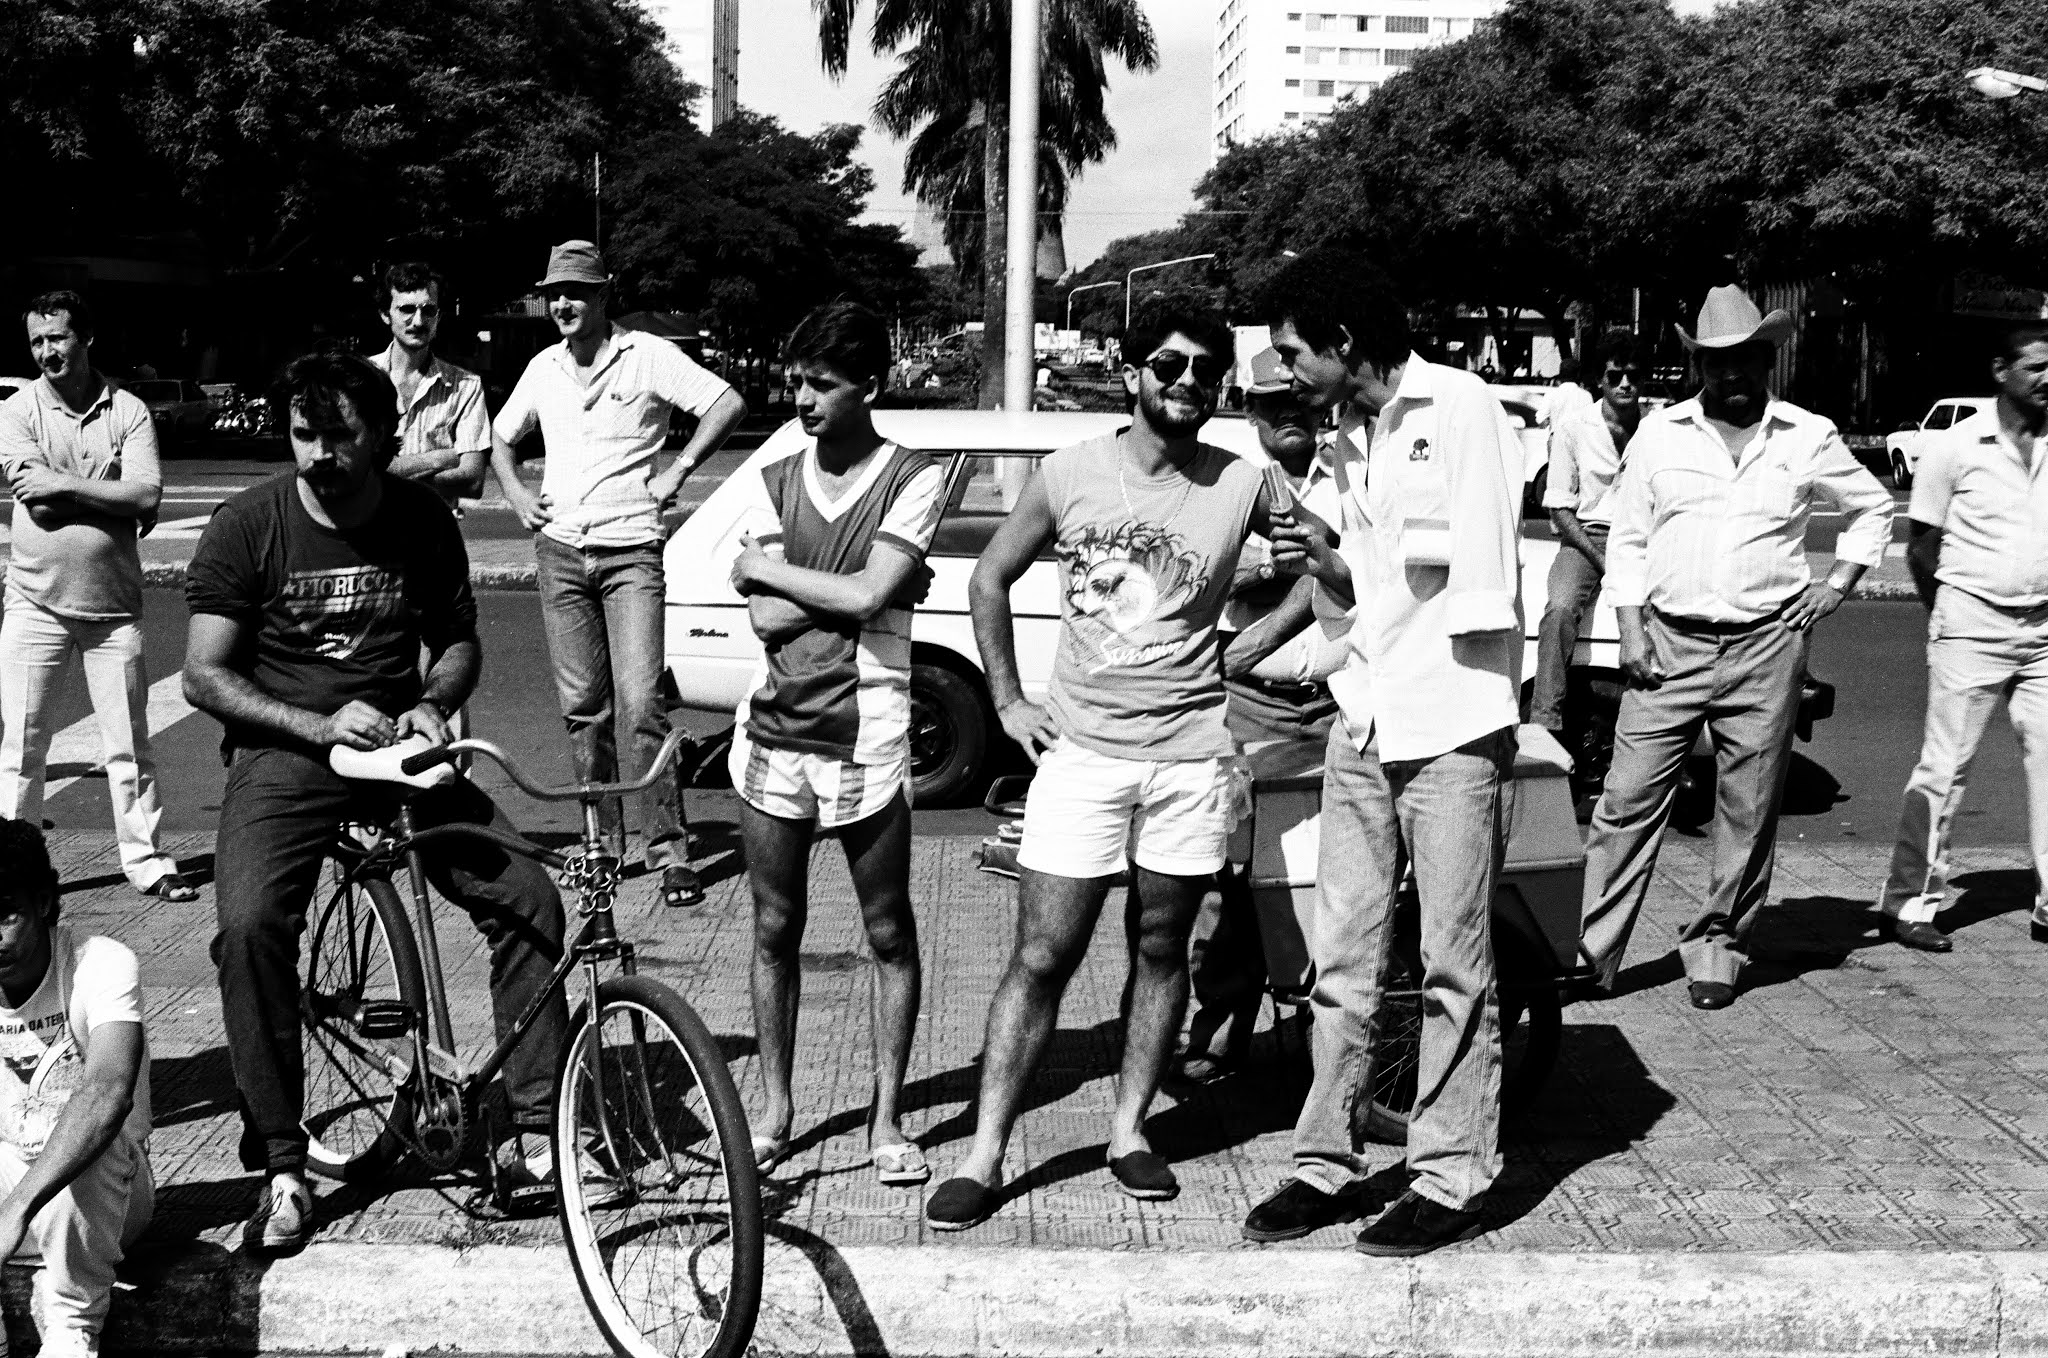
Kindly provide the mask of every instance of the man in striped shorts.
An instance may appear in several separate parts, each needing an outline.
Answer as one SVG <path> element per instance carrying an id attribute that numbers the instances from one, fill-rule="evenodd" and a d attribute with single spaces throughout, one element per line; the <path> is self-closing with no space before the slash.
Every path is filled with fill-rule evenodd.
<path id="1" fill-rule="evenodd" d="M 847 856 L 876 968 L 873 1099 L 868 1123 L 872 1161 L 883 1184 L 920 1184 L 930 1176 L 921 1151 L 902 1131 L 898 1106 L 919 1006 L 921 965 L 909 892 L 910 833 L 909 702 L 912 603 L 922 594 L 923 565 L 942 507 L 944 470 L 930 458 L 882 439 L 869 416 L 891 363 L 888 331 L 880 316 L 854 303 L 833 303 L 811 312 L 788 340 L 787 361 L 801 374 L 797 414 L 810 441 L 760 469 L 730 577 L 766 650 L 764 666 L 737 713 L 730 769 L 744 802 L 741 823 L 756 912 L 752 998 L 768 1108 L 755 1124 L 754 1155 L 764 1172 L 788 1156 L 794 1115 L 792 1077 L 810 844 L 816 829 L 838 830 Z"/>

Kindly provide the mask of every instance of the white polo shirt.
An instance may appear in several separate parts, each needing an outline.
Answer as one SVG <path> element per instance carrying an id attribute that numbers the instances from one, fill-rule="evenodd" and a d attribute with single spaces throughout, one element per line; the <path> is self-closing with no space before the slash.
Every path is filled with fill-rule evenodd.
<path id="1" fill-rule="evenodd" d="M 2048 460 L 2048 438 L 2035 437 L 2029 461 L 2002 430 L 1995 405 L 1960 422 L 1929 441 L 1916 470 L 1908 514 L 1911 519 L 1944 530 L 1936 579 L 2005 608 L 2036 608 L 2048 603 L 2048 479 L 2042 464 Z"/>
<path id="2" fill-rule="evenodd" d="M 1615 607 L 1650 605 L 1667 616 L 1718 622 L 1752 622 L 1769 616 L 1802 592 L 1813 579 L 1804 546 L 1814 502 L 1823 500 L 1847 516 L 1836 545 L 1837 559 L 1874 568 L 1881 560 L 1890 536 L 1892 495 L 1854 458 L 1831 421 L 1786 402 L 1770 399 L 1754 435 L 1735 458 L 1695 398 L 1645 415 L 1631 442 L 1616 496 L 1604 584 Z"/>
<path id="3" fill-rule="evenodd" d="M 662 338 L 613 326 L 586 385 L 578 382 L 566 339 L 533 357 L 494 423 L 496 435 L 513 445 L 539 425 L 547 446 L 542 491 L 550 500 L 551 520 L 541 531 L 571 548 L 637 546 L 661 541 L 660 511 L 649 487 L 657 454 L 666 440 L 671 412 L 679 409 L 701 419 L 731 387 Z"/>
<path id="4" fill-rule="evenodd" d="M 1487 385 L 1468 372 L 1429 363 L 1411 352 L 1394 397 L 1370 424 L 1347 408 L 1332 449 L 1343 512 L 1341 553 L 1351 571 L 1356 601 L 1348 664 L 1328 681 L 1359 748 L 1376 737 L 1382 761 L 1430 759 L 1517 722 L 1523 634 L 1519 595 L 1520 444 L 1512 425 Z"/>

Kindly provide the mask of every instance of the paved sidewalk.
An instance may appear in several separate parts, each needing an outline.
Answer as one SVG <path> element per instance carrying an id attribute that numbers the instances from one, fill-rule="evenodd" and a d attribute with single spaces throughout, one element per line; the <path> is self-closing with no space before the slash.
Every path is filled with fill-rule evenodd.
<path id="1" fill-rule="evenodd" d="M 778 1277 L 813 1279 L 772 1293 L 761 1336 L 768 1349 L 827 1353 L 860 1348 L 837 1276 L 869 1280 L 866 1323 L 892 1352 L 1092 1352 L 1080 1334 L 1054 1344 L 984 1327 L 975 1348 L 919 1349 L 877 1299 L 900 1296 L 913 1317 L 934 1288 L 1010 1289 L 1044 1329 L 1070 1301 L 1078 1324 L 1088 1289 L 1150 1277 L 1167 1296 L 1180 1258 L 1211 1292 L 1227 1277 L 1282 1293 L 1373 1277 L 1526 1290 L 1529 1307 L 1593 1305 L 1558 1288 L 1609 1286 L 1648 1295 L 1676 1280 L 1748 1277 L 1765 1291 L 1707 1301 L 1724 1320 L 1790 1281 L 1818 1338 L 1769 1351 L 1835 1352 L 1865 1307 L 1891 1325 L 1914 1288 L 1936 1287 L 1957 1307 L 1956 1277 L 1989 1278 L 1995 1351 L 2013 1352 L 2022 1292 L 2048 1333 L 2048 1272 L 2012 1281 L 1997 1260 L 2048 1244 L 2048 1007 L 2039 1002 L 2048 955 L 2026 933 L 2030 880 L 2021 851 L 1964 852 L 1953 955 L 1931 956 L 1877 942 L 1868 904 L 1884 866 L 1879 845 L 1785 846 L 1748 993 L 1726 1012 L 1691 1011 L 1668 942 L 1705 888 L 1705 842 L 1673 835 L 1617 1000 L 1567 1009 L 1559 1066 L 1532 1114 L 1511 1129 L 1507 1171 L 1492 1200 L 1501 1228 L 1426 1265 L 1382 1265 L 1353 1256 L 1340 1228 L 1288 1247 L 1249 1247 L 1237 1235 L 1244 1211 L 1288 1172 L 1288 1134 L 1307 1076 L 1299 1040 L 1262 1032 L 1252 1073 L 1158 1105 L 1150 1130 L 1185 1185 L 1177 1201 L 1141 1204 L 1117 1194 L 1101 1161 L 1115 1066 L 1122 941 L 1115 897 L 1071 993 L 1012 1150 L 1013 1197 L 985 1227 L 950 1237 L 923 1229 L 918 1192 L 879 1187 L 863 1156 L 868 1063 L 867 977 L 844 859 L 833 842 L 817 847 L 799 1055 L 797 1155 L 772 1178 Z M 193 906 L 148 904 L 120 883 L 109 834 L 56 833 L 70 922 L 123 938 L 141 955 L 150 998 L 160 1215 L 140 1270 L 196 1269 L 231 1246 L 257 1185 L 234 1161 L 233 1093 L 210 964 L 211 891 Z M 908 1092 L 909 1123 L 943 1177 L 966 1149 L 983 1016 L 1011 937 L 1013 886 L 974 870 L 969 838 L 917 840 L 912 883 L 924 937 L 926 1004 Z M 374 1197 L 352 1190 L 329 1195 L 320 1250 L 263 1283 L 213 1281 L 197 1289 L 229 1313 L 259 1304 L 266 1347 L 290 1334 L 346 1337 L 361 1321 L 330 1295 L 320 1322 L 280 1312 L 314 1258 L 336 1279 L 370 1259 L 466 1259 L 482 1278 L 491 1259 L 549 1258 L 547 1304 L 572 1331 L 581 1315 L 550 1223 L 491 1224 L 463 1212 L 468 1187 L 447 1183 Z M 678 986 L 736 1051 L 751 1052 L 746 976 L 750 919 L 725 798 L 707 795 L 694 819 L 710 847 L 711 900 L 695 911 L 662 911 L 645 877 L 627 884 L 618 916 L 650 972 Z M 453 911 L 442 929 L 458 1024 L 487 1037 L 482 955 L 465 919 Z M 412 1339 L 511 1351 L 540 1341 L 480 1345 L 476 1325 L 514 1323 L 465 1313 L 459 1299 L 438 1312 L 448 1329 Z M 141 1318 L 124 1302 L 108 1342 L 173 1344 L 168 1309 Z M 1416 1337 L 1414 1351 L 1559 1352 L 1526 1327 L 1519 1350 Z M 1662 1298 L 1627 1335 L 1578 1351 L 1682 1350 L 1643 1330 Z M 1979 1351 L 1945 1329 L 1898 1341 L 1904 1351 Z M 1694 1316 L 1681 1329 L 1713 1352 L 1732 1341 Z M 735 1068 L 750 1109 L 759 1106 L 754 1060 L 744 1054 Z M 173 850 L 205 870 L 212 845 L 187 836 Z M 1030 1268 L 1072 1280 L 1069 1302 L 1035 1284 Z M 1187 1334 L 1145 1351 L 1208 1352 Z M 844 1326 L 819 1337 L 821 1307 Z"/>

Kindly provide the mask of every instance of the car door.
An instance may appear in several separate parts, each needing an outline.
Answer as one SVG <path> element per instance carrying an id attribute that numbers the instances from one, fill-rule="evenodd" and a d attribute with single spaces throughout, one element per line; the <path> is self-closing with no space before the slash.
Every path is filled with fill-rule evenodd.
<path id="1" fill-rule="evenodd" d="M 934 576 L 931 592 L 915 616 L 912 636 L 917 644 L 941 647 L 972 663 L 985 677 L 986 669 L 975 642 L 967 588 L 973 569 L 1045 455 L 1038 451 L 978 451 L 956 455 L 950 470 L 946 505 L 927 558 Z M 1019 676 L 1027 698 L 1040 702 L 1049 683 L 1059 627 L 1059 581 L 1054 557 L 1048 547 L 1011 589 Z"/>

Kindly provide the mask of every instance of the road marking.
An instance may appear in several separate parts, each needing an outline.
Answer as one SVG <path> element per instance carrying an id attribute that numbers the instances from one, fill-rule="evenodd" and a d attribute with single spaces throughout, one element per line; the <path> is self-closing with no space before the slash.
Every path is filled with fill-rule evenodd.
<path id="1" fill-rule="evenodd" d="M 48 764 L 85 764 L 104 777 L 103 755 L 96 716 L 88 716 L 62 729 L 53 737 L 47 757 Z M 196 711 L 185 701 L 182 690 L 182 671 L 176 671 L 152 684 L 147 695 L 146 722 L 152 739 Z M 45 800 L 53 798 L 80 780 L 84 775 L 48 782 L 45 787 Z"/>
<path id="2" fill-rule="evenodd" d="M 198 538 L 211 519 L 211 514 L 161 521 L 151 535 L 157 539 Z"/>

